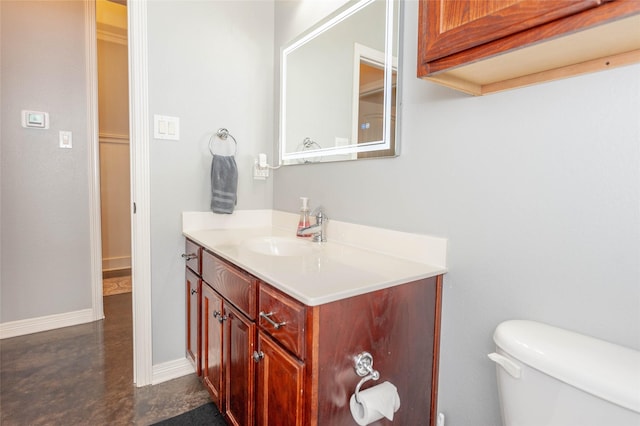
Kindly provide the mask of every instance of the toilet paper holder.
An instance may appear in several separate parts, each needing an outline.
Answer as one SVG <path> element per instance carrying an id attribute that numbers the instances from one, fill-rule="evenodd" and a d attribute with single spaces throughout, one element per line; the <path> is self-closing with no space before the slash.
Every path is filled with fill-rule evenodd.
<path id="1" fill-rule="evenodd" d="M 373 356 L 369 353 L 365 351 L 356 356 L 354 360 L 356 374 L 362 378 L 356 386 L 354 395 L 357 402 L 360 403 L 359 394 L 360 388 L 366 381 L 371 380 L 377 380 L 381 377 L 378 371 L 373 369 Z"/>

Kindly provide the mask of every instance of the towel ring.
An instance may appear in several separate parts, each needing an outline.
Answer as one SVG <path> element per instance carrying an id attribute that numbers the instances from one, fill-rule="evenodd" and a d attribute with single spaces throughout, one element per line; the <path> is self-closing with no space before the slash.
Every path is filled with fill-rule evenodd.
<path id="1" fill-rule="evenodd" d="M 220 128 L 215 134 L 210 137 L 208 146 L 211 154 L 216 155 L 213 150 L 212 147 L 213 140 L 214 136 L 216 136 L 220 139 L 224 141 L 226 141 L 229 136 L 233 141 L 234 143 L 234 151 L 232 155 L 236 155 L 237 153 L 237 142 L 235 138 L 229 132 L 226 128 Z"/>
<path id="2" fill-rule="evenodd" d="M 303 141 L 297 146 L 296 151 L 305 151 L 317 149 L 322 149 L 322 146 L 317 142 L 309 137 L 305 137 Z M 307 164 L 312 163 L 320 162 L 323 156 L 317 156 L 319 157 L 305 158 L 298 160 L 299 162 Z"/>
<path id="3" fill-rule="evenodd" d="M 302 150 L 303 151 L 315 149 L 322 149 L 322 146 L 317 142 L 309 137 L 305 137 L 302 143 L 298 145 L 297 149 L 298 151 Z"/>

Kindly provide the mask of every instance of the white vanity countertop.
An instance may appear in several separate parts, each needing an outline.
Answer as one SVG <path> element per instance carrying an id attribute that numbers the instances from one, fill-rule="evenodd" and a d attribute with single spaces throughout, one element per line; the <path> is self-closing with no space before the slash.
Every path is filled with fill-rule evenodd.
<path id="1" fill-rule="evenodd" d="M 314 306 L 445 273 L 446 266 L 425 263 L 378 251 L 346 243 L 331 241 L 331 227 L 328 228 L 328 243 L 316 243 L 295 237 L 295 226 L 280 227 L 265 221 L 250 221 L 261 225 L 257 227 L 235 225 L 212 229 L 194 229 L 185 221 L 183 213 L 183 235 L 216 254 L 309 306 Z M 262 254 L 248 247 L 248 242 L 265 236 L 302 242 L 304 253 L 291 256 L 278 256 Z M 337 222 L 334 229 L 347 239 L 358 236 L 346 235 L 354 230 L 372 233 L 376 228 L 353 228 L 348 224 Z M 273 221 L 276 225 L 286 222 L 290 223 L 295 216 L 276 212 Z M 446 251 L 446 240 L 436 239 L 436 249 Z M 436 260 L 444 259 L 446 252 L 435 255 Z M 198 222 L 196 228 L 204 226 L 202 222 Z M 398 233 L 404 237 L 414 235 Z M 387 241 L 390 236 L 383 234 Z"/>

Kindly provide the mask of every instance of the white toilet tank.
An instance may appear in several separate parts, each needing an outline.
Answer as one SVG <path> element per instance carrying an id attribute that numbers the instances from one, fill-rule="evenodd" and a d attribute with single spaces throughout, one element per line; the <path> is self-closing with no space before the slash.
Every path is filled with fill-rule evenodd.
<path id="1" fill-rule="evenodd" d="M 497 350 L 488 357 L 497 363 L 497 376 L 504 426 L 640 426 L 640 352 L 591 337 L 533 321 L 511 320 L 502 323 L 495 329 L 494 338 Z"/>

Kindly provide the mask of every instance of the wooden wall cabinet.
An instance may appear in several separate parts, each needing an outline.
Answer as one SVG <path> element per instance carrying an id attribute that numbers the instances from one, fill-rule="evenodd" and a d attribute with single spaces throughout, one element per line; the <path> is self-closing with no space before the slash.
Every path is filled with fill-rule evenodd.
<path id="1" fill-rule="evenodd" d="M 353 426 L 354 422 L 349 409 L 349 400 L 360 378 L 354 371 L 355 357 L 365 350 L 373 355 L 375 368 L 380 374 L 380 380 L 366 382 L 362 390 L 388 380 L 397 387 L 402 406 L 395 415 L 393 423 L 384 419 L 375 424 L 421 425 L 435 426 L 436 411 L 442 276 L 424 279 L 316 306 L 307 306 L 204 249 L 202 256 L 202 358 L 203 380 L 214 401 L 230 425 L 241 426 Z"/>
<path id="2" fill-rule="evenodd" d="M 419 9 L 418 46 L 418 76 L 471 94 L 480 95 L 589 72 L 640 62 L 640 39 L 637 30 L 640 24 L 640 3 L 636 0 L 561 0 L 557 1 L 539 0 L 420 0 Z"/>

